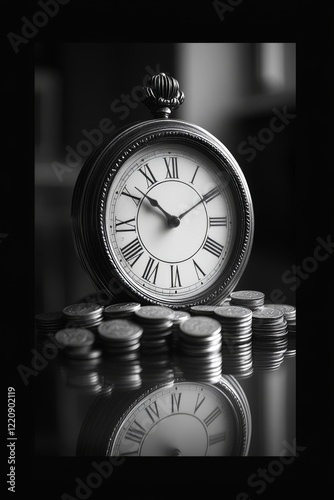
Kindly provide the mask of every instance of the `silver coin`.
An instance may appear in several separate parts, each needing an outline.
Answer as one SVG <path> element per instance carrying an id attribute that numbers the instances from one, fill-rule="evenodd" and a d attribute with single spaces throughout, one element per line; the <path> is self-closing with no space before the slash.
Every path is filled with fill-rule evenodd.
<path id="1" fill-rule="evenodd" d="M 188 312 L 184 311 L 174 311 L 174 316 L 173 321 L 174 325 L 177 325 L 190 318 L 190 314 Z"/>
<path id="2" fill-rule="evenodd" d="M 86 329 L 72 328 L 66 328 L 68 329 L 59 330 L 55 335 L 56 340 L 61 344 L 65 346 L 80 347 L 89 346 L 93 344 L 95 340 L 95 336 L 91 331 Z"/>
<path id="3" fill-rule="evenodd" d="M 216 320 L 212 318 L 204 316 L 195 316 L 190 318 L 180 325 L 180 330 L 184 333 L 196 337 L 204 337 L 211 336 L 220 332 L 221 331 L 221 327 L 220 323 Z"/>
<path id="4" fill-rule="evenodd" d="M 98 304 L 94 303 L 78 303 L 80 304 L 75 304 L 68 306 L 63 309 L 63 313 L 66 317 L 73 318 L 79 318 L 94 317 L 103 313 L 104 307 Z"/>
<path id="5" fill-rule="evenodd" d="M 245 290 L 241 291 L 235 291 L 230 293 L 230 295 L 231 299 L 252 300 L 261 300 L 265 298 L 265 294 L 261 292 L 257 291 L 249 290 Z"/>
<path id="6" fill-rule="evenodd" d="M 160 321 L 173 320 L 174 316 L 174 311 L 168 307 L 162 306 L 142 306 L 139 310 L 135 311 L 136 317 L 142 320 L 147 320 L 152 322 L 156 321 Z"/>
<path id="7" fill-rule="evenodd" d="M 136 310 L 140 309 L 141 305 L 140 303 L 134 302 L 128 303 L 119 303 L 110 305 L 105 308 L 104 313 L 110 315 L 108 314 L 112 315 L 120 313 L 132 313 Z"/>
<path id="8" fill-rule="evenodd" d="M 195 306 L 192 306 L 190 309 L 190 313 L 193 314 L 204 315 L 209 314 L 207 315 L 212 315 L 217 307 L 218 306 L 206 305 L 199 305 Z"/>
<path id="9" fill-rule="evenodd" d="M 275 304 L 269 303 L 265 305 L 270 308 L 278 309 L 286 313 L 292 313 L 296 312 L 296 308 L 294 306 L 285 304 Z"/>
<path id="10" fill-rule="evenodd" d="M 262 309 L 257 311 L 253 311 L 252 316 L 253 314 L 253 321 L 260 320 L 267 320 L 268 322 L 272 320 L 276 320 L 282 318 L 283 318 L 284 314 L 281 310 L 276 309 L 267 307 L 263 307 Z"/>
<path id="11" fill-rule="evenodd" d="M 63 318 L 62 311 L 48 311 L 50 312 L 45 312 L 35 315 L 35 318 L 36 322 L 44 324 L 54 324 L 61 323 L 63 322 Z"/>
<path id="12" fill-rule="evenodd" d="M 111 340 L 115 341 L 134 340 L 141 337 L 143 330 L 140 326 L 133 322 L 128 320 L 122 319 L 115 319 L 113 320 L 105 321 L 100 324 L 97 329 L 100 336 L 104 339 Z"/>
<path id="13" fill-rule="evenodd" d="M 236 306 L 218 306 L 215 311 L 215 315 L 219 317 L 220 318 L 226 318 L 243 319 L 247 319 L 252 317 L 252 311 L 249 309 L 244 307 Z"/>

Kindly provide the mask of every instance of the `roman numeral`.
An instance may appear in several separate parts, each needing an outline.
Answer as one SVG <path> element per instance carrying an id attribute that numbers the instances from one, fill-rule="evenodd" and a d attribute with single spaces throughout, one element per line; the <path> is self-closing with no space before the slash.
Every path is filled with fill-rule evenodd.
<path id="1" fill-rule="evenodd" d="M 200 394 L 197 395 L 197 401 L 196 399 L 194 414 L 196 413 L 196 412 L 202 404 L 206 398 Z M 199 398 L 202 396 L 202 399 Z"/>
<path id="2" fill-rule="evenodd" d="M 179 178 L 178 173 L 178 166 L 177 162 L 178 158 L 176 157 L 164 157 L 165 165 L 167 169 L 166 179 L 169 178 Z"/>
<path id="3" fill-rule="evenodd" d="M 227 217 L 210 217 L 209 219 L 209 223 L 210 227 L 223 226 L 227 226 Z"/>
<path id="4" fill-rule="evenodd" d="M 125 436 L 125 439 L 135 442 L 139 444 L 146 433 L 145 429 L 135 420 Z"/>
<path id="5" fill-rule="evenodd" d="M 207 237 L 207 239 L 203 247 L 204 250 L 206 250 L 217 257 L 219 257 L 222 252 L 224 247 L 209 237 Z"/>
<path id="6" fill-rule="evenodd" d="M 157 404 L 157 402 L 154 402 L 145 409 L 146 411 L 153 423 L 160 418 L 159 416 L 159 412 Z"/>
<path id="7" fill-rule="evenodd" d="M 213 445 L 220 442 L 225 441 L 226 437 L 226 431 L 223 432 L 218 434 L 216 434 L 209 436 L 209 446 Z"/>
<path id="8" fill-rule="evenodd" d="M 133 223 L 135 222 L 135 218 L 130 219 L 125 221 L 122 221 L 116 217 L 116 225 L 115 223 L 116 228 L 116 232 L 130 232 L 135 231 L 135 225 L 131 223 Z M 125 226 L 119 229 L 118 228 L 119 226 Z"/>
<path id="9" fill-rule="evenodd" d="M 133 266 L 142 255 L 144 251 L 138 239 L 139 238 L 136 238 L 122 248 L 121 249 L 122 252 L 124 257 L 129 263 L 131 267 Z"/>
<path id="10" fill-rule="evenodd" d="M 216 197 L 220 194 L 218 187 L 215 187 L 210 191 L 203 197 L 206 202 L 207 203 L 214 199 Z"/>
<path id="11" fill-rule="evenodd" d="M 194 182 L 194 180 L 197 174 L 199 167 L 200 166 L 197 166 L 194 174 L 191 181 L 189 182 L 193 184 Z"/>
<path id="12" fill-rule="evenodd" d="M 148 165 L 149 164 L 146 164 L 139 168 L 139 171 L 143 174 L 146 179 L 147 184 L 147 188 L 148 188 L 152 185 L 157 182 L 151 170 Z"/>
<path id="13" fill-rule="evenodd" d="M 180 287 L 182 286 L 181 283 L 180 277 L 179 270 L 178 266 L 171 265 L 170 267 L 171 269 L 171 288 Z"/>
<path id="14" fill-rule="evenodd" d="M 198 281 L 199 280 L 206 276 L 206 275 L 202 269 L 199 266 L 194 259 L 192 259 L 194 266 L 197 277 Z M 201 276 L 202 274 L 202 278 Z"/>
<path id="15" fill-rule="evenodd" d="M 143 274 L 142 278 L 151 283 L 151 279 L 153 275 L 153 278 L 152 283 L 155 284 L 156 282 L 157 274 L 159 266 L 159 262 L 157 263 L 155 267 L 153 267 L 156 261 L 153 258 L 149 257 L 149 259 Z"/>
<path id="16" fill-rule="evenodd" d="M 171 394 L 171 411 L 172 413 L 179 412 L 180 402 L 182 393 L 177 393 L 179 394 Z"/>
<path id="17" fill-rule="evenodd" d="M 137 207 L 141 198 L 138 197 L 130 194 L 130 193 L 126 187 L 127 186 L 125 186 L 121 194 L 122 195 L 130 197 L 134 202 Z"/>
<path id="18" fill-rule="evenodd" d="M 204 422 L 207 427 L 221 414 L 221 410 L 217 406 L 204 420 Z"/>

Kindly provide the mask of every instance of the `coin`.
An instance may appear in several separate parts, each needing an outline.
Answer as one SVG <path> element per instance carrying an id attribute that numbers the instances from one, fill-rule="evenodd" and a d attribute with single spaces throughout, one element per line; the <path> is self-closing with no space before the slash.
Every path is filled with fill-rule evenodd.
<path id="1" fill-rule="evenodd" d="M 215 309 L 215 315 L 219 317 L 219 319 L 224 318 L 228 319 L 232 319 L 232 318 L 240 320 L 241 319 L 247 319 L 252 318 L 252 311 L 249 309 L 244 307 L 236 306 L 220 306 Z"/>
<path id="2" fill-rule="evenodd" d="M 80 304 L 75 304 L 67 306 L 63 309 L 63 313 L 66 317 L 71 318 L 89 318 L 98 316 L 103 313 L 104 307 L 98 304 L 94 303 L 78 303 Z"/>
<path id="3" fill-rule="evenodd" d="M 255 311 L 251 314 L 253 314 L 253 322 L 259 320 L 264 320 L 268 322 L 272 321 L 273 320 L 277 320 L 283 318 L 284 314 L 281 310 L 276 309 L 267 307 L 263 307 L 261 310 Z"/>
<path id="4" fill-rule="evenodd" d="M 236 300 L 234 299 L 241 300 L 251 300 L 249 301 L 258 300 L 264 300 L 265 296 L 262 292 L 255 291 L 251 290 L 245 290 L 243 291 L 237 291 L 231 292 L 230 297 L 231 295 L 231 299 Z"/>
<path id="5" fill-rule="evenodd" d="M 40 313 L 35 315 L 35 320 L 40 323 L 43 324 L 52 324 L 60 322 L 64 322 L 63 321 L 62 311 L 48 311 L 50 312 L 46 312 Z"/>
<path id="6" fill-rule="evenodd" d="M 284 312 L 285 313 L 290 314 L 288 313 L 294 314 L 296 313 L 296 309 L 294 306 L 285 304 L 277 304 L 267 303 L 269 304 L 265 304 L 270 308 L 278 309 Z"/>
<path id="7" fill-rule="evenodd" d="M 190 313 L 194 315 L 213 315 L 217 306 L 207 305 L 199 305 L 195 306 L 192 306 L 190 309 Z"/>
<path id="8" fill-rule="evenodd" d="M 60 330 L 54 335 L 57 341 L 64 346 L 79 347 L 89 346 L 93 344 L 95 340 L 95 336 L 91 331 L 86 329 L 72 328 L 68 328 L 66 329 Z"/>
<path id="9" fill-rule="evenodd" d="M 136 302 L 131 302 L 127 303 L 119 303 L 110 305 L 105 308 L 104 313 L 105 316 L 120 317 L 131 315 L 137 310 L 141 308 L 141 304 Z"/>
<path id="10" fill-rule="evenodd" d="M 203 316 L 198 316 L 187 319 L 180 327 L 180 331 L 188 335 L 196 337 L 204 337 L 211 336 L 220 332 L 221 331 L 221 327 L 220 323 L 216 320 L 212 318 Z"/>
<path id="11" fill-rule="evenodd" d="M 168 307 L 162 306 L 142 306 L 141 308 L 135 311 L 135 315 L 138 319 L 147 321 L 152 322 L 157 322 L 169 320 L 173 320 L 174 316 L 174 311 Z"/>
<path id="12" fill-rule="evenodd" d="M 132 340 L 139 339 L 143 333 L 143 329 L 138 325 L 131 321 L 123 319 L 115 319 L 113 320 L 105 321 L 101 323 L 98 327 L 98 332 L 100 336 L 104 339 L 115 341 L 124 341 L 125 339 Z"/>
<path id="13" fill-rule="evenodd" d="M 177 325 L 190 318 L 191 317 L 189 313 L 185 311 L 174 311 L 174 315 L 173 322 L 174 325 Z"/>

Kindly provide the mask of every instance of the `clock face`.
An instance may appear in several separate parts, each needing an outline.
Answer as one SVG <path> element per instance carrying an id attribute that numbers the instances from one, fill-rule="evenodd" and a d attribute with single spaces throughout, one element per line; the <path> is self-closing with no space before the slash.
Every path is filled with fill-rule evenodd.
<path id="1" fill-rule="evenodd" d="M 152 392 L 133 407 L 123 420 L 111 443 L 109 454 L 115 456 L 121 455 L 126 456 L 226 456 L 234 454 L 237 431 L 234 413 L 229 401 L 221 391 L 212 385 L 193 382 L 180 382 L 165 386 Z"/>
<path id="2" fill-rule="evenodd" d="M 211 287 L 223 272 L 231 255 L 237 227 L 236 213 L 232 193 L 223 172 L 210 157 L 197 149 L 185 145 L 160 142 L 137 151 L 122 164 L 111 185 L 107 197 L 105 215 L 105 227 L 109 248 L 118 269 L 124 280 L 137 290 L 157 301 L 161 300 L 172 305 L 193 300 Z"/>

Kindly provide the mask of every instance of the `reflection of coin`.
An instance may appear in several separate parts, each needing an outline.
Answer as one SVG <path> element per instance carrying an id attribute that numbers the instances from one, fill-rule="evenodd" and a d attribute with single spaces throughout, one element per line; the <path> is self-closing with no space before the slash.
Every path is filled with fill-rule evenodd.
<path id="1" fill-rule="evenodd" d="M 114 320 L 106 321 L 101 323 L 98 327 L 98 332 L 100 336 L 106 339 L 116 341 L 129 340 L 133 340 L 138 338 L 142 335 L 143 331 L 141 327 L 135 323 L 128 320 L 116 319 Z"/>
<path id="2" fill-rule="evenodd" d="M 69 328 L 60 330 L 56 333 L 55 337 L 57 341 L 65 346 L 76 347 L 82 347 L 89 346 L 93 344 L 95 340 L 95 336 L 90 330 L 77 328 Z"/>
<path id="3" fill-rule="evenodd" d="M 215 313 L 217 316 L 225 318 L 239 318 L 241 319 L 246 318 L 250 318 L 252 314 L 251 310 L 244 307 L 236 306 L 220 306 L 216 308 Z"/>
<path id="4" fill-rule="evenodd" d="M 230 296 L 234 301 L 234 299 L 245 300 L 259 300 L 264 299 L 265 295 L 261 292 L 249 290 L 244 290 L 246 291 L 239 291 L 231 292 Z"/>
<path id="5" fill-rule="evenodd" d="M 169 320 L 173 320 L 174 316 L 174 311 L 167 307 L 161 306 L 142 306 L 139 310 L 135 311 L 135 315 L 139 318 L 143 320 L 154 321 Z"/>
<path id="6" fill-rule="evenodd" d="M 195 336 L 205 336 L 217 334 L 221 331 L 221 326 L 219 322 L 209 317 L 201 316 L 196 316 L 187 320 L 180 326 L 180 330 L 184 333 L 188 335 Z"/>

